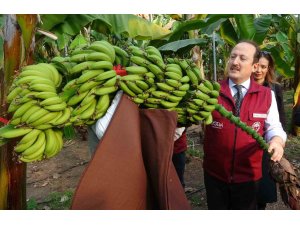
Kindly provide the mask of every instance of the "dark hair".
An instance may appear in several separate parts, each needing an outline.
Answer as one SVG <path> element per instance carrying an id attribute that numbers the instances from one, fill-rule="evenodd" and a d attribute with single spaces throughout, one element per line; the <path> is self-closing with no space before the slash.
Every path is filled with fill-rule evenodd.
<path id="1" fill-rule="evenodd" d="M 268 83 L 276 83 L 275 74 L 275 66 L 274 61 L 270 53 L 271 52 L 264 51 L 260 51 L 259 58 L 259 59 L 263 57 L 264 58 L 267 60 L 269 65 L 268 70 L 266 76 L 266 78 L 265 78 Z"/>
<path id="2" fill-rule="evenodd" d="M 259 47 L 257 43 L 251 40 L 242 40 L 237 43 L 238 44 L 243 43 L 247 43 L 253 46 L 254 48 L 255 46 L 255 50 L 256 50 L 253 57 L 253 64 L 258 62 L 260 56 L 260 52 L 261 52 Z"/>

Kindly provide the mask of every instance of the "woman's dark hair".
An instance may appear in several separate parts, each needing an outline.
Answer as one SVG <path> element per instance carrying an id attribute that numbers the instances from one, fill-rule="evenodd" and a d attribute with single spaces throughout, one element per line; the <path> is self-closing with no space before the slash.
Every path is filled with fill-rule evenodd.
<path id="1" fill-rule="evenodd" d="M 259 58 L 259 59 L 263 57 L 264 58 L 268 61 L 269 64 L 268 69 L 266 76 L 266 78 L 265 78 L 268 83 L 276 83 L 275 72 L 275 66 L 274 61 L 270 53 L 266 51 L 260 51 Z"/>

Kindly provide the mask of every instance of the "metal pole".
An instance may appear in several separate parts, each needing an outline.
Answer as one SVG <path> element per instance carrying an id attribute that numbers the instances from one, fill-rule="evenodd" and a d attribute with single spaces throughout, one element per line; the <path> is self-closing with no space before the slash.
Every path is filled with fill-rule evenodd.
<path id="1" fill-rule="evenodd" d="M 214 30 L 212 38 L 213 46 L 213 56 L 214 70 L 214 81 L 217 81 L 217 76 L 216 71 L 217 73 L 216 68 L 216 56 L 215 41 L 215 32 Z"/>

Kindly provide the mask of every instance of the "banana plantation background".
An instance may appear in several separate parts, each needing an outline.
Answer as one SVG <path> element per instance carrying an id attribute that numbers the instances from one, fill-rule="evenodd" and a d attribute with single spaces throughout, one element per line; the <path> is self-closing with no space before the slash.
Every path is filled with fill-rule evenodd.
<path id="1" fill-rule="evenodd" d="M 98 40 L 106 40 L 115 45 L 126 48 L 130 45 L 135 45 L 140 47 L 151 45 L 158 47 L 164 57 L 176 56 L 193 59 L 202 72 L 205 78 L 211 80 L 215 79 L 214 70 L 214 52 L 216 57 L 216 76 L 218 80 L 224 78 L 224 69 L 231 49 L 239 40 L 249 39 L 258 43 L 262 49 L 271 53 L 275 60 L 276 66 L 277 79 L 283 86 L 294 90 L 294 102 L 293 111 L 295 112 L 300 105 L 300 15 L 257 14 L 241 15 L 234 14 L 210 15 L 151 14 L 132 15 L 128 14 L 74 15 L 54 15 L 48 14 L 46 15 L 0 15 L 0 117 L 10 119 L 10 115 L 7 115 L 6 97 L 14 78 L 15 73 L 23 66 L 40 62 L 49 62 L 54 56 L 67 56 L 69 51 L 80 45 Z M 26 172 L 26 164 L 15 164 L 10 153 L 15 143 L 11 143 L 1 147 L 0 156 L 0 209 L 20 209 L 25 208 L 26 203 L 24 187 Z M 289 133 L 300 136 L 300 127 L 295 126 L 293 116 Z"/>

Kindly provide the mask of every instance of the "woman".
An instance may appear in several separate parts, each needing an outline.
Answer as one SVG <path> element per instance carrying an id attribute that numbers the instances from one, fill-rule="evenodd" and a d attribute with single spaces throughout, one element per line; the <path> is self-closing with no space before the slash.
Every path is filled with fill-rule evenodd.
<path id="1" fill-rule="evenodd" d="M 273 90 L 276 98 L 279 115 L 282 126 L 285 130 L 285 115 L 283 101 L 283 97 L 282 90 L 280 84 L 275 81 L 275 68 L 274 61 L 270 53 L 265 51 L 263 51 L 260 53 L 258 65 L 256 69 L 255 73 L 253 73 L 253 77 L 256 82 L 264 86 L 269 87 Z M 258 195 L 258 199 L 257 208 L 262 210 L 266 208 L 267 203 L 277 202 L 277 191 L 276 184 L 269 174 L 269 157 L 268 153 L 264 152 L 262 166 L 263 172 L 263 178 L 261 179 L 260 188 Z"/>

